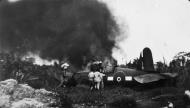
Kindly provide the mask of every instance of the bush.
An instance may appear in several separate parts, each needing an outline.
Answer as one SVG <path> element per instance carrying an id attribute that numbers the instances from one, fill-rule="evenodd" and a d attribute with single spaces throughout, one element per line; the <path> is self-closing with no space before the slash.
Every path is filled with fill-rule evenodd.
<path id="1" fill-rule="evenodd" d="M 72 77 L 67 81 L 69 82 L 65 85 L 68 87 L 75 87 L 77 84 L 77 82 L 74 77 Z"/>
<path id="2" fill-rule="evenodd" d="M 50 107 L 52 107 L 56 106 L 57 107 L 58 106 L 60 108 L 72 108 L 72 102 L 70 98 L 65 94 L 64 90 L 60 90 L 62 89 L 58 90 L 55 91 L 57 95 L 56 96 L 56 102 L 58 102 Z"/>
<path id="3" fill-rule="evenodd" d="M 10 108 L 11 105 L 10 100 L 10 96 L 8 95 L 4 95 L 0 96 L 0 108 Z"/>
<path id="4" fill-rule="evenodd" d="M 72 102 L 70 98 L 65 95 L 64 96 L 62 95 L 58 96 L 60 97 L 60 103 L 61 101 L 60 106 L 61 104 L 60 108 L 63 108 L 61 107 L 66 108 L 72 108 Z"/>
<path id="5" fill-rule="evenodd" d="M 26 84 L 18 84 L 15 88 L 13 94 L 12 93 L 12 98 L 15 100 L 20 100 L 24 98 L 33 98 L 33 95 L 35 91 L 34 89 Z"/>
<path id="6" fill-rule="evenodd" d="M 121 96 L 117 97 L 116 99 L 113 99 L 115 100 L 110 103 L 109 104 L 110 107 L 117 108 L 136 108 L 136 102 L 134 98 L 125 96 Z"/>
<path id="7" fill-rule="evenodd" d="M 12 103 L 12 108 L 42 108 L 46 107 L 43 103 L 36 100 L 37 99 L 29 98 L 25 98 L 23 99 Z"/>
<path id="8" fill-rule="evenodd" d="M 16 80 L 12 79 L 8 79 L 4 81 L 1 81 L 0 84 L 0 108 L 10 108 L 11 105 L 14 108 L 44 108 L 56 103 L 55 93 L 53 92 L 48 91 L 44 89 L 36 89 L 36 90 L 26 84 L 18 84 Z M 56 105 L 55 107 L 57 107 Z"/>

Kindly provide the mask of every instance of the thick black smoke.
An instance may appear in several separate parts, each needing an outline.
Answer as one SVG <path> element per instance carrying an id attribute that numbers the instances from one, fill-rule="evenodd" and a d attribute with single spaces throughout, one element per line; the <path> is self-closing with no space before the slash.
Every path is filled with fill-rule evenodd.
<path id="1" fill-rule="evenodd" d="M 14 3 L 10 3 L 4 0 L 5 1 L 0 2 L 0 34 L 1 50 L 11 52 L 18 53 L 23 55 L 30 51 L 35 53 L 36 52 L 40 52 L 40 57 L 47 59 L 56 59 L 60 60 L 67 56 L 72 64 L 77 67 L 81 67 L 84 57 L 101 56 L 111 56 L 111 51 L 115 44 L 115 40 L 116 36 L 119 31 L 116 23 L 112 15 L 106 5 L 95 0 L 22 0 Z"/>

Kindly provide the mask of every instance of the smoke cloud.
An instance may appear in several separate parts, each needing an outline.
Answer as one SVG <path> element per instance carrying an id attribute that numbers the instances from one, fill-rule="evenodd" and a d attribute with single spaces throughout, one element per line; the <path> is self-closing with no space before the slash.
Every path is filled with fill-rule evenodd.
<path id="1" fill-rule="evenodd" d="M 32 52 L 34 53 L 38 52 L 43 59 L 56 59 L 61 60 L 67 57 L 71 63 L 76 67 L 81 68 L 84 57 L 89 58 L 95 56 L 111 56 L 112 53 L 112 49 L 115 45 L 115 41 L 116 37 L 119 32 L 118 26 L 113 17 L 111 13 L 105 4 L 96 0 L 22 0 L 12 3 L 5 1 L 0 2 L 0 43 L 1 51 L 6 51 L 19 54 L 20 55 L 24 55 L 28 52 Z"/>

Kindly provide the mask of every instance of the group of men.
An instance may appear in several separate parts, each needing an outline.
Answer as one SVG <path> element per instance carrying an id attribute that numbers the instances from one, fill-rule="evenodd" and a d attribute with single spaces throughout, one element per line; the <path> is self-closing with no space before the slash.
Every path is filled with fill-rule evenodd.
<path id="1" fill-rule="evenodd" d="M 97 62 L 93 62 L 91 66 L 91 69 L 89 70 L 91 70 L 88 75 L 88 76 L 90 83 L 90 90 L 94 90 L 95 89 L 99 90 L 104 87 L 103 76 L 104 78 L 105 74 L 103 74 L 102 62 L 100 61 L 95 61 Z"/>
<path id="2" fill-rule="evenodd" d="M 104 87 L 103 77 L 106 75 L 104 74 L 103 73 L 102 61 L 95 61 L 93 62 L 92 63 L 90 69 L 90 71 L 88 75 L 88 76 L 90 83 L 90 90 L 99 90 Z M 68 71 L 69 64 L 66 62 L 62 64 L 61 67 L 63 70 L 63 75 L 65 79 L 66 73 L 67 69 Z"/>

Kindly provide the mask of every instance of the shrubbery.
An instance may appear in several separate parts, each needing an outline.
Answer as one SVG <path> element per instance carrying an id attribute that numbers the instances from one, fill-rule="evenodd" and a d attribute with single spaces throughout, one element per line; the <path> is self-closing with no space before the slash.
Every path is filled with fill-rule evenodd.
<path id="1" fill-rule="evenodd" d="M 117 108 L 136 108 L 136 102 L 134 98 L 126 96 L 120 96 L 116 98 L 115 97 L 114 101 L 113 101 L 110 103 L 109 104 L 110 107 Z"/>
<path id="2" fill-rule="evenodd" d="M 53 104 L 52 107 L 54 106 L 58 106 L 60 108 L 72 108 L 72 102 L 70 98 L 66 95 L 65 90 L 61 89 L 59 89 L 55 91 L 57 95 L 56 96 L 56 104 Z"/>
<path id="3" fill-rule="evenodd" d="M 46 107 L 47 108 L 51 106 L 52 104 L 56 104 L 57 100 L 55 96 L 56 94 L 56 93 L 48 91 L 47 91 L 44 89 L 36 89 L 36 90 L 26 84 L 18 84 L 16 80 L 12 79 L 7 79 L 9 80 L 1 81 L 0 84 L 0 108 L 42 108 Z"/>

